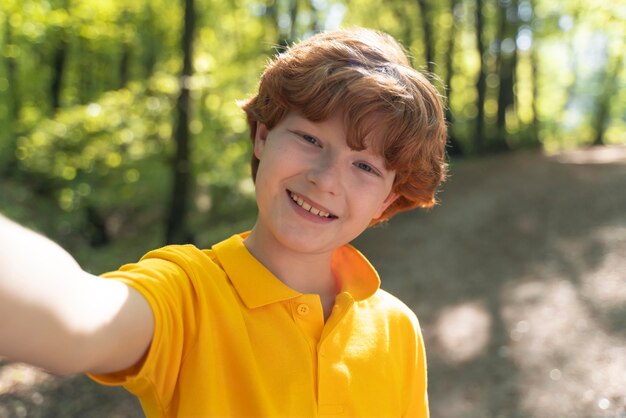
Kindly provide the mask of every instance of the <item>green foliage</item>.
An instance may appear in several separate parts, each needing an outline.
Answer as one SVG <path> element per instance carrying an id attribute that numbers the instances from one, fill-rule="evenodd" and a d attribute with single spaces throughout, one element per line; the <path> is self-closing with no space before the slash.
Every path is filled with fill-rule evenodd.
<path id="1" fill-rule="evenodd" d="M 114 236 L 133 230 L 126 227 L 139 219 L 146 224 L 161 224 L 169 196 L 174 146 L 175 104 L 180 89 L 182 14 L 181 3 L 158 0 L 121 1 L 3 0 L 0 6 L 0 173 L 50 201 L 75 222 L 64 223 L 64 230 L 84 230 L 94 212 L 104 219 L 105 229 Z M 250 146 L 245 118 L 236 103 L 253 93 L 263 66 L 278 44 L 295 40 L 320 29 L 358 25 L 389 31 L 405 45 L 417 68 L 426 68 L 422 9 L 417 1 L 346 0 L 196 0 L 197 17 L 192 77 L 183 81 L 191 88 L 192 104 L 190 126 L 192 137 L 193 209 L 189 220 L 195 231 L 222 230 L 231 223 L 249 224 L 254 214 L 253 190 L 248 165 Z M 541 0 L 516 0 L 517 14 L 507 22 L 506 39 L 497 39 L 500 11 L 515 0 L 485 1 L 483 34 L 486 42 L 487 88 L 485 106 L 485 134 L 488 140 L 516 149 L 542 144 L 549 151 L 591 143 L 599 126 L 605 127 L 605 143 L 625 143 L 626 92 L 623 65 L 626 3 L 573 0 L 558 3 Z M 434 71 L 441 80 L 450 79 L 451 94 L 449 104 L 454 120 L 451 131 L 464 149 L 471 151 L 478 110 L 476 84 L 481 59 L 476 49 L 475 2 L 470 0 L 438 2 L 427 0 L 425 10 L 433 31 Z M 515 105 L 507 110 L 505 132 L 496 129 L 500 82 L 498 52 L 503 45 L 515 47 Z M 599 108 L 607 115 L 601 121 Z"/>
<path id="2" fill-rule="evenodd" d="M 3 167 L 12 167 L 11 176 L 28 182 L 32 188 L 52 197 L 63 211 L 75 214 L 70 229 L 83 229 L 86 208 L 95 208 L 106 221 L 109 232 L 124 231 L 123 224 L 140 213 L 148 213 L 146 222 L 162 219 L 169 192 L 174 118 L 173 108 L 179 89 L 178 73 L 180 69 L 179 35 L 182 13 L 178 5 L 156 1 L 124 2 L 115 0 L 100 2 L 3 2 L 0 11 L 0 29 L 4 63 L 0 68 L 0 91 L 9 92 L 0 99 L 0 121 L 12 128 L 0 132 L 0 157 Z M 193 101 L 191 129 L 194 136 L 193 162 L 198 185 L 197 210 L 198 219 L 240 215 L 249 217 L 254 207 L 249 185 L 242 187 L 248 177 L 247 156 L 249 148 L 244 117 L 235 101 L 246 97 L 253 88 L 266 58 L 265 53 L 276 37 L 269 38 L 261 22 L 242 5 L 236 10 L 229 4 L 204 2 L 199 9 L 211 11 L 198 17 L 201 23 L 197 36 L 194 60 L 195 74 L 188 82 L 192 89 Z M 61 94 L 61 108 L 53 109 L 49 100 L 51 84 L 56 71 L 54 57 L 59 48 L 65 52 Z M 212 19 L 214 15 L 222 16 L 219 22 Z"/>
<path id="3" fill-rule="evenodd" d="M 160 200 L 159 196 L 163 194 L 163 181 L 157 178 L 163 173 L 163 158 L 172 130 L 169 114 L 172 106 L 170 97 L 152 91 L 149 95 L 141 85 L 133 85 L 129 88 L 104 93 L 99 101 L 84 105 L 77 105 L 63 109 L 52 118 L 43 118 L 30 133 L 18 139 L 16 153 L 22 169 L 46 178 L 54 185 L 60 207 L 69 212 L 88 205 L 104 208 L 127 206 L 128 202 Z M 153 175 L 157 177 L 146 187 L 146 183 Z"/>
<path id="4" fill-rule="evenodd" d="M 498 7 L 512 4 L 513 0 L 500 0 L 496 2 L 484 2 L 483 18 L 485 22 L 483 33 L 488 49 L 485 58 L 488 71 L 485 108 L 487 140 L 498 142 L 505 141 L 514 149 L 523 148 L 540 141 L 549 152 L 591 144 L 596 116 L 602 106 L 601 86 L 607 77 L 611 62 L 624 57 L 624 40 L 626 36 L 626 1 L 611 2 L 572 0 L 557 2 L 538 0 L 516 0 L 518 13 L 515 22 L 511 13 L 507 14 L 507 25 L 519 24 L 515 38 L 497 39 Z M 478 113 L 476 83 L 479 67 L 479 55 L 476 49 L 475 1 L 460 0 L 453 11 L 452 0 L 441 2 L 428 0 L 429 16 L 435 35 L 435 73 L 442 78 L 447 78 L 445 64 L 448 53 L 447 46 L 452 26 L 456 28 L 449 106 L 454 117 L 452 132 L 464 145 L 465 149 L 470 149 L 476 117 Z M 349 25 L 365 25 L 389 32 L 401 40 L 413 55 L 415 67 L 425 67 L 425 50 L 423 44 L 423 33 L 418 2 L 370 0 L 350 0 L 344 21 Z M 506 138 L 495 130 L 500 83 L 496 53 L 502 45 L 515 46 L 517 57 L 514 109 L 506 114 Z M 624 124 L 625 107 L 623 89 L 619 88 L 611 94 L 611 117 L 607 119 L 606 143 L 626 143 Z M 622 87 L 626 84 L 626 74 L 623 70 L 618 76 L 616 84 Z"/>

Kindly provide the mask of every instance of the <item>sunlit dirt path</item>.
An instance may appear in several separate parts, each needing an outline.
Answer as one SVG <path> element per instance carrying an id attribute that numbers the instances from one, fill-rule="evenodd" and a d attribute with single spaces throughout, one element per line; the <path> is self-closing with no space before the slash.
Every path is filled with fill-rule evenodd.
<path id="1" fill-rule="evenodd" d="M 432 418 L 626 418 L 626 147 L 568 153 L 549 158 L 530 152 L 454 163 L 451 177 L 440 196 L 441 204 L 433 210 L 400 215 L 387 225 L 369 231 L 355 243 L 380 270 L 384 286 L 411 306 L 420 318 L 428 350 Z M 57 378 L 23 365 L 0 363 L 0 417 L 108 417 L 142 417 L 137 403 L 121 391 L 99 387 L 83 377 Z"/>
<path id="2" fill-rule="evenodd" d="M 614 148 L 573 152 L 549 158 L 534 154 L 521 154 L 461 162 L 453 168 L 451 178 L 440 197 L 442 204 L 430 212 L 407 214 L 380 229 L 372 230 L 357 243 L 379 268 L 385 286 L 409 304 L 420 317 L 429 353 L 431 411 L 434 418 L 519 418 L 565 418 L 626 417 L 626 148 Z"/>

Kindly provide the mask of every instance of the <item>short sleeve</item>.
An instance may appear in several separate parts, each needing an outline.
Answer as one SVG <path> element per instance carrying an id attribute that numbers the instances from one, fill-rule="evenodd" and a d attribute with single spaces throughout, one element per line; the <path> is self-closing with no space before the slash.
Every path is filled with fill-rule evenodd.
<path id="1" fill-rule="evenodd" d="M 149 348 L 143 359 L 136 365 L 126 370 L 106 375 L 88 375 L 96 382 L 107 385 L 123 385 L 128 391 L 141 398 L 145 412 L 166 410 L 176 388 L 179 371 L 187 353 L 195 341 L 197 317 L 195 308 L 197 304 L 196 290 L 194 284 L 200 266 L 194 262 L 193 252 L 202 253 L 193 246 L 169 246 L 146 254 L 138 263 L 125 265 L 117 271 L 104 274 L 103 277 L 120 281 L 139 291 L 148 302 L 152 310 L 155 323 L 154 334 Z"/>

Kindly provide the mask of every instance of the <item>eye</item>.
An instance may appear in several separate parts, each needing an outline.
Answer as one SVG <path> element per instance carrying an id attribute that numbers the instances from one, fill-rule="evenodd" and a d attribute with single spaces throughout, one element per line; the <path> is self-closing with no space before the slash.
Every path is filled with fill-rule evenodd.
<path id="1" fill-rule="evenodd" d="M 291 133 L 300 139 L 312 145 L 319 147 L 321 147 L 321 145 L 317 138 L 301 131 L 297 130 L 290 130 Z"/>
<path id="2" fill-rule="evenodd" d="M 374 168 L 370 165 L 366 163 L 362 162 L 358 162 L 354 164 L 354 165 L 361 170 L 365 171 L 365 172 L 380 176 L 380 173 Z"/>
<path id="3" fill-rule="evenodd" d="M 311 144 L 319 146 L 319 142 L 318 141 L 315 137 L 305 134 L 300 134 L 301 138 L 305 141 L 311 143 Z"/>

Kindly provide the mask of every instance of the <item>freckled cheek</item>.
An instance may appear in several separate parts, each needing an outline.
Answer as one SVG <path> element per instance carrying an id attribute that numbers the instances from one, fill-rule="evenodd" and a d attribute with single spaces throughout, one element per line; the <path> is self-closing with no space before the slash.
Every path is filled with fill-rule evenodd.
<path id="1" fill-rule="evenodd" d="M 391 186 L 381 179 L 373 176 L 353 172 L 351 175 L 346 177 L 349 181 L 351 189 L 356 190 L 360 193 L 365 193 L 375 199 L 376 198 L 382 196 L 385 198 L 389 193 Z"/>
<path id="2" fill-rule="evenodd" d="M 377 207 L 387 197 L 388 193 L 381 189 L 379 185 L 368 183 L 350 184 L 346 187 L 352 197 L 352 201 L 358 203 L 363 209 Z"/>
<path id="3" fill-rule="evenodd" d="M 368 204 L 373 207 L 377 210 L 383 204 L 388 197 L 392 190 L 392 182 L 371 182 L 367 188 L 363 190 L 364 196 L 368 196 Z"/>

